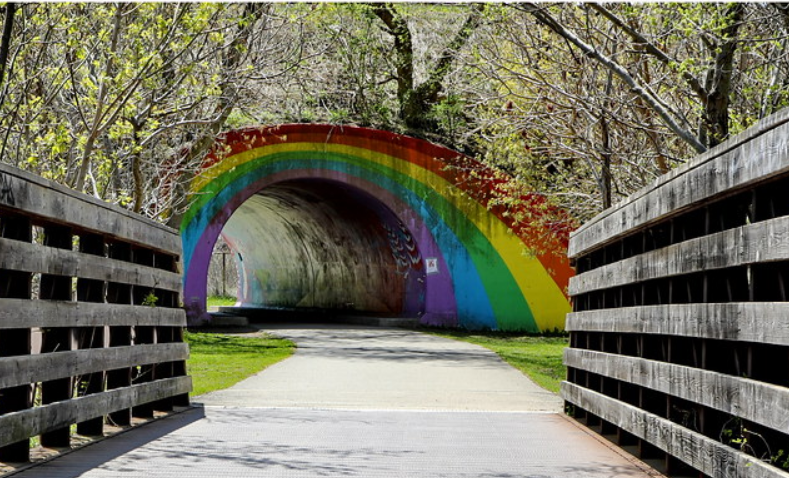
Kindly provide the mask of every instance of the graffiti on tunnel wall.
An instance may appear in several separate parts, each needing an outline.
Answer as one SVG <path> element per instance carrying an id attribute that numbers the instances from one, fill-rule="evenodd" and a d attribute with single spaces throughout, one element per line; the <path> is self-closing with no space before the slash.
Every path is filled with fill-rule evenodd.
<path id="1" fill-rule="evenodd" d="M 383 226 L 386 232 L 393 259 L 395 260 L 398 268 L 406 272 L 410 269 L 420 267 L 422 262 L 420 253 L 410 232 L 401 222 L 394 227 L 384 223 Z"/>
<path id="2" fill-rule="evenodd" d="M 565 257 L 552 252 L 566 244 L 565 230 L 549 231 L 517 226 L 513 215 L 500 208 L 487 206 L 495 182 L 485 180 L 484 167 L 452 150 L 428 142 L 383 131 L 326 125 L 284 125 L 276 127 L 239 130 L 226 134 L 203 163 L 203 171 L 192 184 L 193 203 L 182 224 L 185 275 L 184 300 L 192 321 L 199 321 L 205 314 L 205 277 L 212 249 L 220 232 L 251 266 L 253 255 L 260 268 L 270 267 L 264 254 L 251 253 L 250 244 L 240 244 L 238 239 L 254 220 L 259 224 L 273 224 L 243 205 L 253 197 L 264 198 L 285 187 L 301 191 L 290 198 L 305 198 L 315 185 L 340 185 L 362 205 L 392 216 L 379 224 L 383 224 L 382 233 L 369 232 L 364 241 L 370 250 L 356 258 L 393 264 L 394 269 L 404 273 L 408 265 L 418 271 L 394 290 L 389 279 L 373 280 L 361 276 L 384 273 L 385 267 L 350 275 L 348 266 L 337 265 L 335 282 L 351 284 L 370 283 L 369 295 L 401 294 L 395 313 L 417 315 L 424 324 L 480 329 L 537 331 L 563 328 L 565 315 L 570 307 L 564 290 L 572 272 Z M 260 271 L 242 273 L 247 296 L 241 301 L 244 306 L 267 305 L 264 288 L 275 287 L 253 279 Z M 336 205 L 326 217 L 336 218 L 359 208 Z M 369 251 L 380 250 L 382 240 L 388 241 L 389 259 Z M 291 242 L 294 249 L 304 240 L 279 237 L 277 244 Z M 270 218 L 287 216 L 283 209 L 271 208 Z M 301 253 L 315 258 L 324 253 L 316 249 Z M 520 207 L 540 207 L 539 201 L 523 202 Z M 330 203 L 335 194 L 324 192 L 321 201 Z M 358 227 L 364 224 L 345 219 L 345 227 Z M 298 258 L 278 255 L 276 259 L 294 262 Z M 246 208 L 248 220 L 238 223 Z M 340 243 L 332 258 L 344 251 Z"/>

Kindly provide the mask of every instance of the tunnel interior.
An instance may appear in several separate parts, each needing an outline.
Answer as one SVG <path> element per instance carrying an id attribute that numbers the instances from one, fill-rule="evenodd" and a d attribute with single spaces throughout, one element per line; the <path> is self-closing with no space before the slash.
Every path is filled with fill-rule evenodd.
<path id="1" fill-rule="evenodd" d="M 238 207 L 226 223 L 221 234 L 236 259 L 239 273 L 238 306 L 265 309 L 303 310 L 362 313 L 398 317 L 419 317 L 425 312 L 425 269 L 419 248 L 412 234 L 400 219 L 381 201 L 368 193 L 348 184 L 326 179 L 299 179 L 277 183 L 263 188 Z"/>

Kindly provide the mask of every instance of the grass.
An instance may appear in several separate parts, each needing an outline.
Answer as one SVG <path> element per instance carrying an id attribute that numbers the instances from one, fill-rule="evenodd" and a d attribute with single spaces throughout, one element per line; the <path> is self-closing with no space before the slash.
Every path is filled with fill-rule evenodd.
<path id="1" fill-rule="evenodd" d="M 185 339 L 190 346 L 190 358 L 187 363 L 189 373 L 192 377 L 194 389 L 191 395 L 196 396 L 226 388 L 288 357 L 293 353 L 295 346 L 291 341 L 266 335 L 258 336 L 236 336 L 212 333 L 194 332 L 186 332 Z"/>
<path id="2" fill-rule="evenodd" d="M 521 371 L 543 388 L 555 393 L 559 393 L 560 383 L 566 376 L 566 368 L 562 363 L 563 350 L 568 346 L 568 337 L 519 335 L 510 333 L 490 332 L 485 333 L 457 331 L 430 332 L 448 338 L 465 341 L 485 347 L 495 352 L 506 362 Z"/>
<path id="3" fill-rule="evenodd" d="M 207 307 L 234 306 L 237 300 L 237 297 L 225 296 L 209 296 L 207 299 Z"/>

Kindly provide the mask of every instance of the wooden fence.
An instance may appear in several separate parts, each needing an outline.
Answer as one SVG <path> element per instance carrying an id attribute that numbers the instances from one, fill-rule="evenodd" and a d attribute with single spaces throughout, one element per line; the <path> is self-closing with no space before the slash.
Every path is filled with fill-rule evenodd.
<path id="1" fill-rule="evenodd" d="M 561 393 L 576 417 L 647 459 L 659 459 L 668 475 L 726 477 L 789 477 L 789 360 L 789 112 L 783 111 L 665 176 L 616 207 L 602 213 L 571 236 L 570 255 L 579 274 L 569 283 L 575 309 L 566 320 L 572 343 L 564 355 L 569 374 Z"/>
<path id="2" fill-rule="evenodd" d="M 82 435 L 102 435 L 106 425 L 128 426 L 134 417 L 151 417 L 155 411 L 170 411 L 175 406 L 188 405 L 191 383 L 184 366 L 189 351 L 183 340 L 185 314 L 179 303 L 181 277 L 178 271 L 180 239 L 176 232 L 138 216 L 11 167 L 0 165 L 0 462 L 28 462 L 31 437 L 39 436 L 42 447 L 68 447 L 75 433 Z"/>

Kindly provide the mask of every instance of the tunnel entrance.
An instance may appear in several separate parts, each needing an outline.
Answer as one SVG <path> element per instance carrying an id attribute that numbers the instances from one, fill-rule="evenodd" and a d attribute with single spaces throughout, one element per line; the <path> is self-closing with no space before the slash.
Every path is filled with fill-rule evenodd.
<path id="1" fill-rule="evenodd" d="M 236 260 L 239 273 L 238 300 L 237 306 L 262 310 L 296 310 L 329 313 L 363 313 L 396 317 L 421 317 L 425 308 L 425 269 L 419 249 L 412 234 L 400 219 L 382 202 L 368 193 L 350 185 L 323 179 L 300 179 L 277 183 L 260 190 L 239 206 L 226 223 L 221 234 Z"/>
<path id="2" fill-rule="evenodd" d="M 234 130 L 221 136 L 190 182 L 190 204 L 181 221 L 184 277 L 184 305 L 191 325 L 207 324 L 213 319 L 206 311 L 206 280 L 214 246 L 220 233 L 234 251 L 241 267 L 240 305 L 250 307 L 321 309 L 417 318 L 422 325 L 536 332 L 562 328 L 569 305 L 565 292 L 572 270 L 562 252 L 568 230 L 560 221 L 534 225 L 521 219 L 538 217 L 550 208 L 539 195 L 508 197 L 494 171 L 445 147 L 390 132 L 348 126 L 295 124 Z M 505 205 L 490 200 L 504 197 Z"/>

